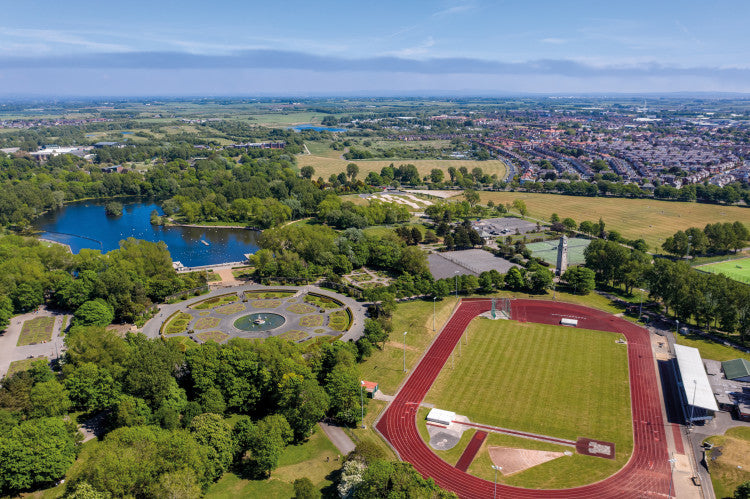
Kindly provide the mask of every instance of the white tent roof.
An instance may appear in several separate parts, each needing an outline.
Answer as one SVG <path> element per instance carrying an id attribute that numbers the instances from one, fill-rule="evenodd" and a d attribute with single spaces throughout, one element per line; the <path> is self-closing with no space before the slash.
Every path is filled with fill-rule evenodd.
<path id="1" fill-rule="evenodd" d="M 714 411 L 719 410 L 702 361 L 698 349 L 681 345 L 675 344 L 675 352 L 680 373 L 683 382 L 687 403 L 692 406 Z"/>
<path id="2" fill-rule="evenodd" d="M 433 408 L 428 414 L 426 419 L 429 421 L 444 425 L 450 425 L 455 418 L 455 412 L 446 411 L 441 409 Z"/>

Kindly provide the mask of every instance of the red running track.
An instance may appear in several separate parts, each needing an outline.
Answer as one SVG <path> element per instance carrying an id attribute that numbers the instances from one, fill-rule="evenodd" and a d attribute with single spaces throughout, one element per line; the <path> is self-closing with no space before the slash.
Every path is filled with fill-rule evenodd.
<path id="1" fill-rule="evenodd" d="M 536 300 L 512 300 L 512 317 L 517 320 L 558 325 L 561 317 L 576 317 L 581 328 L 622 333 L 627 340 L 634 441 L 634 450 L 628 463 L 615 474 L 597 483 L 571 489 L 543 490 L 525 489 L 497 484 L 497 496 L 511 498 L 620 498 L 664 496 L 668 494 L 670 475 L 667 446 L 655 369 L 648 332 L 637 325 L 604 312 L 574 304 Z M 376 424 L 376 428 L 394 448 L 402 460 L 410 462 L 423 476 L 433 478 L 438 485 L 454 492 L 463 498 L 487 498 L 493 496 L 493 483 L 473 476 L 457 469 L 439 458 L 421 439 L 416 424 L 417 409 L 471 320 L 479 314 L 491 309 L 490 299 L 464 300 Z"/>
<path id="2" fill-rule="evenodd" d="M 487 433 L 483 431 L 477 431 L 474 435 L 457 462 L 455 467 L 462 471 L 467 471 L 487 436 Z"/>

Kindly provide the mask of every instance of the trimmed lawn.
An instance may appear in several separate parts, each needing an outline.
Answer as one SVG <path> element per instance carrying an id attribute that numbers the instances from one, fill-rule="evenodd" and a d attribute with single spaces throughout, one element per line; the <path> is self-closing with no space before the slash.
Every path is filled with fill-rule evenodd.
<path id="1" fill-rule="evenodd" d="M 735 427 L 726 431 L 725 435 L 711 437 L 705 440 L 714 444 L 715 448 L 707 452 L 706 461 L 708 465 L 716 498 L 732 497 L 736 487 L 745 482 L 750 480 L 750 427 Z M 719 447 L 720 454 L 715 451 Z"/>
<path id="2" fill-rule="evenodd" d="M 294 342 L 297 342 L 307 337 L 308 333 L 298 330 L 290 330 L 278 335 L 279 338 Z"/>
<path id="3" fill-rule="evenodd" d="M 390 447 L 373 429 L 374 421 L 386 407 L 386 401 L 365 398 L 366 410 L 364 421 L 366 428 L 356 427 L 358 428 L 344 428 L 344 430 L 357 446 L 361 442 L 368 442 L 381 450 L 385 459 L 392 460 L 397 460 L 396 456 Z"/>
<path id="4" fill-rule="evenodd" d="M 228 294 L 222 295 L 200 301 L 194 304 L 190 305 L 190 308 L 198 310 L 212 309 L 238 300 L 238 297 L 236 293 L 230 293 Z"/>
<path id="5" fill-rule="evenodd" d="M 303 327 L 313 327 L 322 326 L 324 317 L 323 315 L 305 315 L 300 318 L 299 325 Z"/>
<path id="6" fill-rule="evenodd" d="M 193 329 L 208 329 L 217 327 L 220 323 L 220 319 L 216 317 L 202 317 L 197 320 L 193 326 Z"/>
<path id="7" fill-rule="evenodd" d="M 8 378 L 12 377 L 15 373 L 26 371 L 30 369 L 33 362 L 40 359 L 44 359 L 47 360 L 47 357 L 43 356 L 39 356 L 37 357 L 24 359 L 11 362 L 8 370 L 6 374 Z"/>
<path id="8" fill-rule="evenodd" d="M 215 312 L 220 314 L 229 315 L 241 312 L 246 309 L 245 304 L 240 302 L 237 302 L 215 308 Z"/>
<path id="9" fill-rule="evenodd" d="M 294 303 L 285 308 L 286 310 L 297 314 L 309 314 L 317 311 L 317 309 L 311 305 L 303 303 Z"/>
<path id="10" fill-rule="evenodd" d="M 327 309 L 333 309 L 338 308 L 344 306 L 341 302 L 329 297 L 320 296 L 320 295 L 309 294 L 305 296 L 304 301 L 320 308 Z"/>
<path id="11" fill-rule="evenodd" d="M 433 300 L 416 300 L 398 304 L 392 319 L 393 329 L 383 349 L 375 348 L 372 355 L 364 363 L 360 364 L 360 371 L 363 379 L 378 382 L 380 390 L 390 395 L 394 394 L 404 378 L 403 365 L 403 352 L 400 346 L 404 339 L 403 332 L 408 331 L 406 337 L 407 349 L 406 354 L 407 368 L 411 369 L 433 339 L 436 333 L 432 330 L 433 318 Z M 436 313 L 436 328 L 438 332 L 449 318 L 453 311 L 456 301 L 455 297 L 448 297 L 435 303 Z"/>
<path id="12" fill-rule="evenodd" d="M 166 324 L 163 327 L 163 334 L 175 334 L 180 333 L 186 331 L 187 326 L 192 319 L 192 315 L 181 312 L 177 312 L 176 314 L 173 314 Z"/>
<path id="13" fill-rule="evenodd" d="M 184 352 L 187 350 L 197 347 L 198 345 L 196 342 L 189 338 L 184 336 L 175 336 L 177 337 L 172 337 L 167 340 L 172 341 L 178 344 L 180 350 Z"/>
<path id="14" fill-rule="evenodd" d="M 494 472 L 488 450 L 490 446 L 499 446 L 560 452 L 573 451 L 573 456 L 563 456 L 507 477 L 498 472 L 498 483 L 527 488 L 546 489 L 569 488 L 599 481 L 613 474 L 626 464 L 629 454 L 621 457 L 618 449 L 618 458 L 614 460 L 605 459 L 577 454 L 572 447 L 557 445 L 494 433 L 490 433 L 467 471 L 471 474 L 490 481 L 494 480 Z"/>
<path id="15" fill-rule="evenodd" d="M 731 279 L 748 284 L 750 284 L 750 258 L 734 260 L 709 264 L 695 267 L 698 270 L 719 274 L 719 273 L 723 274 Z"/>
<path id="16" fill-rule="evenodd" d="M 278 299 L 251 299 L 249 303 L 250 303 L 252 307 L 257 308 L 276 308 L 280 306 L 282 302 Z"/>
<path id="17" fill-rule="evenodd" d="M 750 354 L 734 348 L 730 346 L 726 346 L 720 343 L 715 342 L 697 335 L 689 335 L 675 334 L 675 339 L 678 344 L 693 347 L 698 349 L 702 358 L 720 361 L 725 361 L 739 358 L 743 358 L 750 361 Z"/>
<path id="18" fill-rule="evenodd" d="M 22 328 L 17 344 L 19 346 L 31 345 L 51 340 L 54 327 L 55 319 L 54 317 L 38 317 L 24 322 Z"/>
<path id="19" fill-rule="evenodd" d="M 204 342 L 213 341 L 217 343 L 221 343 L 225 341 L 230 336 L 224 332 L 218 331 L 206 331 L 204 332 L 199 332 L 196 336 Z"/>
<path id="20" fill-rule="evenodd" d="M 478 317 L 467 327 L 468 347 L 464 337 L 461 356 L 456 355 L 455 370 L 446 364 L 425 399 L 439 408 L 454 411 L 468 417 L 474 422 L 574 440 L 582 436 L 616 443 L 618 458 L 628 457 L 632 444 L 629 389 L 626 345 L 615 344 L 620 334 L 512 321 L 492 321 Z"/>
<path id="21" fill-rule="evenodd" d="M 556 213 L 562 218 L 571 217 L 578 223 L 584 220 L 597 222 L 601 216 L 608 230 L 616 230 L 629 239 L 643 238 L 652 250 L 661 251 L 661 244 L 670 236 L 679 230 L 683 230 L 689 227 L 703 227 L 718 220 L 727 221 L 740 221 L 750 227 L 750 210 L 744 207 L 694 203 L 662 201 L 651 199 L 635 199 L 596 197 L 596 198 L 520 192 L 479 192 L 481 201 L 484 205 L 489 201 L 505 204 L 520 198 L 527 204 L 528 216 L 548 221 L 552 213 Z"/>
<path id="22" fill-rule="evenodd" d="M 329 320 L 328 327 L 336 331 L 346 331 L 349 327 L 351 323 L 350 316 L 347 312 L 347 310 L 338 310 L 333 312 L 329 316 Z"/>
<path id="23" fill-rule="evenodd" d="M 246 291 L 245 294 L 245 298 L 252 300 L 257 299 L 269 299 L 286 298 L 291 296 L 295 294 L 295 292 L 285 291 L 271 291 L 267 292 L 261 291 Z"/>
<path id="24" fill-rule="evenodd" d="M 340 468 L 342 461 L 337 459 L 338 451 L 318 427 L 315 433 L 304 443 L 294 446 L 288 446 L 281 455 L 278 468 L 272 472 L 271 477 L 266 480 L 245 480 L 232 473 L 227 473 L 215 484 L 210 487 L 206 494 L 207 498 L 261 497 L 265 499 L 288 499 L 294 495 L 292 482 L 299 478 L 308 477 L 321 490 L 332 486 L 331 474 Z"/>
<path id="25" fill-rule="evenodd" d="M 469 442 L 476 432 L 476 428 L 470 428 L 464 431 L 458 443 L 453 448 L 446 450 L 439 450 L 429 447 L 432 451 L 445 461 L 454 466 L 463 453 Z M 430 409 L 422 407 L 418 409 L 417 418 L 417 427 L 423 441 L 429 446 L 430 439 L 426 423 L 426 417 Z"/>

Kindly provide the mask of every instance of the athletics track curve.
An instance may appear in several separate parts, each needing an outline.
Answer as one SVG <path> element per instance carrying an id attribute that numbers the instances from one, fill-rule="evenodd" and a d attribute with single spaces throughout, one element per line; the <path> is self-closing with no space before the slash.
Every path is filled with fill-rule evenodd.
<path id="1" fill-rule="evenodd" d="M 512 498 L 631 498 L 667 496 L 670 482 L 669 459 L 653 356 L 648 331 L 635 324 L 601 311 L 578 305 L 551 301 L 518 299 L 511 302 L 511 315 L 514 320 L 558 325 L 561 317 L 576 317 L 580 328 L 622 333 L 627 341 L 634 442 L 633 454 L 627 464 L 615 474 L 597 483 L 569 489 L 543 490 L 525 489 L 497 484 L 497 497 Z M 493 496 L 493 483 L 462 472 L 439 458 L 421 439 L 416 424 L 417 409 L 471 320 L 479 314 L 490 310 L 491 302 L 487 299 L 469 299 L 463 301 L 426 353 L 376 424 L 376 428 L 394 448 L 402 460 L 410 462 L 424 477 L 432 477 L 439 486 L 457 493 L 460 498 L 488 498 Z"/>

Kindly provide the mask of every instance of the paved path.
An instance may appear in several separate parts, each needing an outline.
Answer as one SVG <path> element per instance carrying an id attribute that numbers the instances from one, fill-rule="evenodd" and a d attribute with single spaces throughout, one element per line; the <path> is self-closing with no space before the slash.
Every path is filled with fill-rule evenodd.
<path id="1" fill-rule="evenodd" d="M 287 291 L 310 292 L 329 295 L 340 301 L 352 311 L 352 324 L 349 330 L 341 337 L 341 341 L 356 340 L 363 335 L 366 308 L 364 304 L 343 295 L 311 285 L 307 286 L 264 286 L 256 284 L 244 284 L 239 286 L 218 288 L 212 290 L 208 293 L 173 304 L 164 304 L 159 306 L 159 312 L 143 326 L 142 332 L 149 338 L 158 338 L 162 323 L 174 313 L 181 310 L 186 311 L 189 305 L 209 298 L 234 292 L 239 293 L 246 291 L 271 290 L 277 289 Z M 258 309 L 259 312 L 268 311 L 273 312 L 273 310 L 264 310 Z M 239 315 L 247 315 L 246 311 Z"/>
<path id="2" fill-rule="evenodd" d="M 4 376 L 13 361 L 42 356 L 53 359 L 62 354 L 64 348 L 64 344 L 60 335 L 61 327 L 65 320 L 65 315 L 42 306 L 39 311 L 16 316 L 12 318 L 9 325 L 4 333 L 0 335 L 0 378 Z M 16 346 L 24 321 L 45 316 L 56 317 L 51 341 L 32 345 Z"/>
<path id="3" fill-rule="evenodd" d="M 332 443 L 336 446 L 343 456 L 347 455 L 355 449 L 355 444 L 343 430 L 342 428 L 328 424 L 324 422 L 320 422 L 319 425 Z"/>

